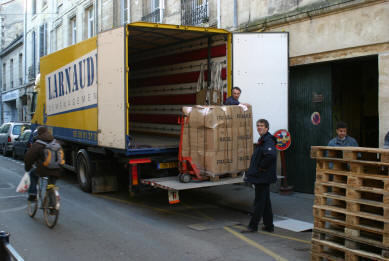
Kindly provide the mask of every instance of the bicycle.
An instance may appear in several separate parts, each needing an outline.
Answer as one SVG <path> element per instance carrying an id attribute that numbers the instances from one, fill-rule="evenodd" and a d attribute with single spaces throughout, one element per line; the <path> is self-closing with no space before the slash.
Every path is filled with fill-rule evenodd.
<path id="1" fill-rule="evenodd" d="M 53 228 L 57 223 L 59 215 L 60 203 L 60 196 L 58 191 L 58 187 L 53 184 L 48 184 L 48 177 L 39 177 L 37 184 L 37 199 L 34 201 L 28 201 L 28 214 L 30 217 L 34 217 L 38 209 L 38 207 L 43 210 L 44 217 L 46 224 L 49 228 Z"/>

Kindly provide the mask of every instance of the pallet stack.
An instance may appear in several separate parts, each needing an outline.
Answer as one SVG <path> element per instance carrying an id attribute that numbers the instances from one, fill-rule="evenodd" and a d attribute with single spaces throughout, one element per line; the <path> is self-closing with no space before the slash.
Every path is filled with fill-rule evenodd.
<path id="1" fill-rule="evenodd" d="M 311 151 L 311 157 L 316 160 L 315 202 L 313 207 L 314 221 L 314 228 L 312 238 L 312 260 L 389 260 L 389 150 L 379 149 L 348 147 L 328 147 L 312 146 Z"/>

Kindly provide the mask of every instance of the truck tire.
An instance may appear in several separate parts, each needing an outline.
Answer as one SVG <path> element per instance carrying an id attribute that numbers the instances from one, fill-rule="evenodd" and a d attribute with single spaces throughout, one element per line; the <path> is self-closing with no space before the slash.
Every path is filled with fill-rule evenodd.
<path id="1" fill-rule="evenodd" d="M 87 152 L 85 149 L 80 149 L 77 154 L 76 161 L 76 168 L 78 181 L 80 186 L 83 191 L 90 193 L 92 190 L 92 171 L 91 162 Z"/>

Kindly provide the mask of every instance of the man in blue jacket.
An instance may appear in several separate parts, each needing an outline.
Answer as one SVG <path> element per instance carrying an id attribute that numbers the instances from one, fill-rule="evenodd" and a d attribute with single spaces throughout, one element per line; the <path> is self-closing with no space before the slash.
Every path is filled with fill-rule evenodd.
<path id="1" fill-rule="evenodd" d="M 358 143 L 354 138 L 347 135 L 347 125 L 345 122 L 341 122 L 341 121 L 337 123 L 336 131 L 337 137 L 334 138 L 329 141 L 328 146 L 341 147 L 349 147 L 347 146 L 354 147 L 359 147 Z"/>
<path id="2" fill-rule="evenodd" d="M 260 137 L 255 147 L 251 160 L 250 165 L 245 177 L 245 181 L 255 185 L 255 192 L 254 211 L 248 226 L 247 229 L 240 231 L 244 233 L 258 232 L 258 225 L 262 218 L 264 224 L 262 230 L 274 233 L 273 216 L 270 198 L 270 184 L 276 182 L 277 178 L 276 174 L 277 152 L 275 147 L 276 141 L 275 137 L 268 132 L 269 128 L 269 124 L 267 120 L 263 119 L 259 119 L 256 124 L 258 133 L 259 133 Z"/>
<path id="3" fill-rule="evenodd" d="M 224 105 L 238 105 L 240 104 L 239 99 L 241 93 L 241 89 L 238 87 L 233 87 L 232 90 L 232 95 L 226 99 Z"/>

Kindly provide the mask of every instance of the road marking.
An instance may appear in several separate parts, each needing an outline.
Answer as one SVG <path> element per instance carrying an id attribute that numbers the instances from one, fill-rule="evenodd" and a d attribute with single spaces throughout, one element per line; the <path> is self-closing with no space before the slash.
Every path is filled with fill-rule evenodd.
<path id="1" fill-rule="evenodd" d="M 266 232 L 262 231 L 258 231 L 258 233 L 259 233 L 275 237 L 277 237 L 281 238 L 295 241 L 307 244 L 311 244 L 311 241 L 303 240 L 298 238 L 282 235 L 279 234 Z M 234 226 L 235 228 L 246 229 L 244 228 L 246 227 L 237 225 L 238 226 Z"/>
<path id="2" fill-rule="evenodd" d="M 25 206 L 21 207 L 14 208 L 2 210 L 0 210 L 0 213 L 4 213 L 16 211 L 22 210 L 28 207 L 27 206 L 26 204 Z"/>
<path id="3" fill-rule="evenodd" d="M 0 196 L 0 199 L 15 198 L 22 197 L 26 197 L 23 195 L 15 195 L 13 196 Z"/>
<path id="4" fill-rule="evenodd" d="M 273 258 L 278 261 L 286 261 L 288 260 L 278 255 L 269 249 L 254 241 L 246 237 L 232 229 L 228 227 L 224 227 L 224 229 L 240 239 L 244 241 L 250 245 L 260 250 Z"/>
<path id="5" fill-rule="evenodd" d="M 181 213 L 168 210 L 159 208 L 151 207 L 144 204 L 126 201 L 124 200 L 111 197 L 103 195 L 95 195 L 95 196 L 115 201 L 129 205 L 135 205 L 150 209 L 156 211 L 165 213 L 173 215 L 179 215 L 190 218 L 199 220 L 204 221 L 204 218 L 199 217 L 190 215 L 188 215 Z"/>

